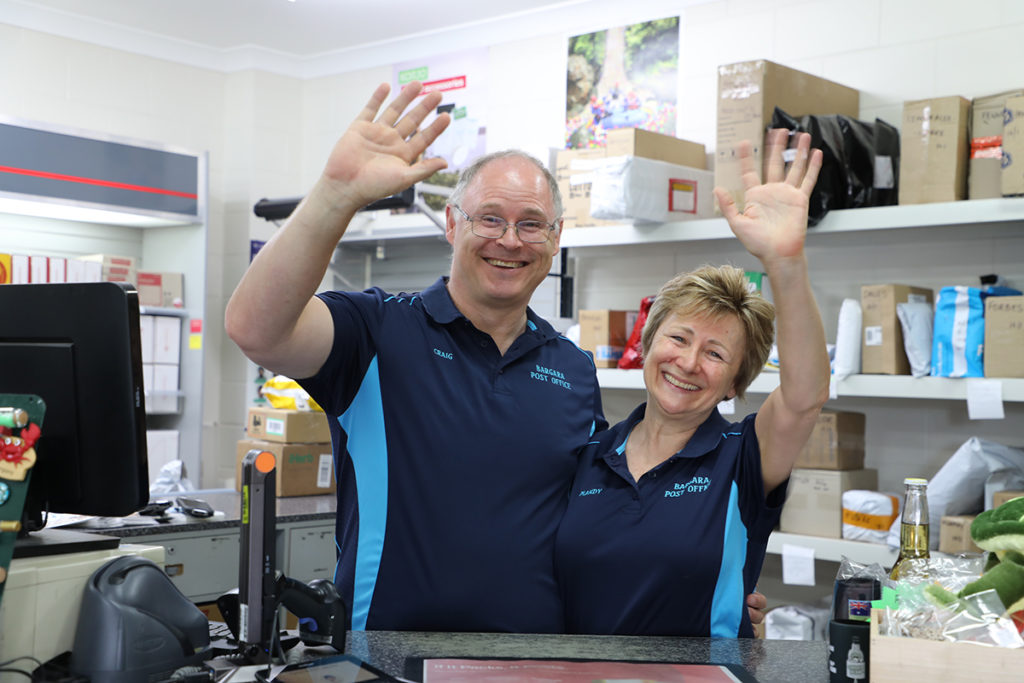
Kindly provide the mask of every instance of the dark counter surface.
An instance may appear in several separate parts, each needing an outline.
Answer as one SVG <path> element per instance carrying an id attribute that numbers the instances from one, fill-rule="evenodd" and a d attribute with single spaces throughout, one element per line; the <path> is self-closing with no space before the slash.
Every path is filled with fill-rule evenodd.
<path id="1" fill-rule="evenodd" d="M 692 663 L 716 663 L 741 665 L 762 683 L 818 683 L 828 680 L 826 644 L 821 641 L 612 636 L 399 632 L 377 631 L 358 631 L 349 633 L 347 652 L 361 658 L 392 675 L 420 681 L 422 676 L 422 658 L 576 659 Z"/>
<path id="2" fill-rule="evenodd" d="M 76 528 L 81 531 L 86 531 L 124 538 L 161 534 L 198 531 L 239 526 L 240 512 L 240 494 L 230 490 L 199 491 L 177 494 L 172 493 L 155 496 L 156 500 L 166 499 L 173 501 L 177 495 L 198 498 L 209 503 L 217 513 L 224 513 L 208 519 L 192 518 L 179 513 L 171 515 L 174 519 L 168 523 L 140 526 L 132 525 Z M 336 507 L 336 495 L 330 494 L 317 496 L 301 496 L 276 498 L 277 524 L 317 520 L 334 520 Z"/>

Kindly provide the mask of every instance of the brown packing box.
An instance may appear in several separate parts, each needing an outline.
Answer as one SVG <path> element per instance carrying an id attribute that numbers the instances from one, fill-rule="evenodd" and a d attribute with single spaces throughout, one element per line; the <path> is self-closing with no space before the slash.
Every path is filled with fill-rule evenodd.
<path id="1" fill-rule="evenodd" d="M 241 461 L 250 450 L 268 451 L 273 454 L 277 460 L 275 476 L 276 480 L 276 493 L 277 497 L 332 494 L 336 488 L 333 466 L 332 448 L 330 443 L 280 443 L 251 439 L 244 439 L 237 442 L 236 451 L 236 490 L 241 490 Z"/>
<path id="2" fill-rule="evenodd" d="M 570 228 L 614 224 L 620 221 L 594 219 L 590 214 L 590 197 L 592 170 L 596 162 L 609 156 L 637 156 L 700 169 L 706 168 L 706 154 L 704 145 L 655 132 L 632 128 L 610 130 L 606 135 L 606 147 L 557 151 L 554 159 L 555 175 L 563 201 L 563 228 Z"/>
<path id="3" fill-rule="evenodd" d="M 182 273 L 166 272 L 155 272 L 138 270 L 136 274 L 137 287 L 140 306 L 166 307 L 168 308 L 183 305 L 184 290 Z"/>
<path id="4" fill-rule="evenodd" d="M 1024 296 L 992 296 L 987 298 L 985 303 L 984 372 L 985 377 L 1014 378 L 1024 378 Z"/>
<path id="5" fill-rule="evenodd" d="M 798 456 L 794 466 L 798 468 L 826 469 L 831 470 L 854 470 L 863 468 L 865 457 L 865 417 L 863 413 L 850 412 L 822 411 L 806 444 Z"/>
<path id="6" fill-rule="evenodd" d="M 983 97 L 973 98 L 971 108 L 970 145 L 970 155 L 968 167 L 968 198 L 973 199 L 1002 197 L 1002 147 L 1004 107 L 1008 98 L 1024 95 L 1024 90 L 1013 90 Z"/>
<path id="7" fill-rule="evenodd" d="M 904 345 L 904 340 L 896 309 L 897 304 L 912 301 L 933 304 L 933 291 L 925 288 L 896 284 L 862 285 L 861 297 L 863 334 L 862 341 L 862 374 L 910 375 L 910 368 Z"/>
<path id="8" fill-rule="evenodd" d="M 789 481 L 787 499 L 781 513 L 780 532 L 835 538 L 842 538 L 842 494 L 846 491 L 855 489 L 878 490 L 877 469 L 844 470 L 804 469 L 794 469 Z"/>
<path id="9" fill-rule="evenodd" d="M 596 367 L 603 368 L 615 368 L 622 354 L 631 331 L 629 324 L 631 320 L 635 320 L 635 314 L 629 311 L 601 309 L 597 310 L 579 310 L 580 338 L 580 347 L 592 353 Z"/>
<path id="10" fill-rule="evenodd" d="M 904 102 L 902 118 L 899 187 L 899 204 L 903 205 L 960 200 L 966 198 L 968 142 L 967 137 L 970 101 L 960 96 L 945 97 Z"/>
<path id="11" fill-rule="evenodd" d="M 1024 491 L 1018 490 L 1001 490 L 993 493 L 993 509 L 998 507 L 1004 503 L 1015 498 L 1024 497 Z"/>
<path id="12" fill-rule="evenodd" d="M 973 541 L 970 534 L 970 527 L 975 517 L 974 515 L 960 515 L 958 516 L 945 516 L 941 517 L 940 530 L 939 551 L 943 553 L 955 554 L 965 552 L 977 553 L 982 551 Z"/>
<path id="13" fill-rule="evenodd" d="M 859 91 L 825 79 L 765 60 L 755 60 L 719 66 L 718 72 L 717 127 L 715 174 L 715 185 L 730 191 L 742 209 L 743 188 L 736 148 L 739 141 L 748 140 L 755 144 L 755 158 L 759 169 L 761 163 L 764 132 L 771 123 L 773 111 L 776 106 L 792 116 L 841 114 L 856 118 L 859 114 Z"/>
<path id="14" fill-rule="evenodd" d="M 259 407 L 249 407 L 246 433 L 249 438 L 275 442 L 292 443 L 322 443 L 331 441 L 330 431 L 325 413 L 318 411 L 305 411 Z"/>
<path id="15" fill-rule="evenodd" d="M 1024 194 L 1024 97 L 1011 97 L 1006 100 L 1004 116 L 1003 143 L 1003 163 L 1001 179 L 1002 196 L 1012 196 Z"/>

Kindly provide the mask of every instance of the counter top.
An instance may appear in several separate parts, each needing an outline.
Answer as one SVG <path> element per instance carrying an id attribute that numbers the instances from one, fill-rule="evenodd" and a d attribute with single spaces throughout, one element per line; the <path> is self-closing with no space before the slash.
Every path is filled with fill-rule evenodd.
<path id="1" fill-rule="evenodd" d="M 173 521 L 162 524 L 80 528 L 79 530 L 124 538 L 173 533 L 190 532 L 226 528 L 238 527 L 241 509 L 239 492 L 227 490 L 189 492 L 185 494 L 163 494 L 155 498 L 173 500 L 178 495 L 185 495 L 207 501 L 216 511 L 225 513 L 209 519 L 200 519 L 175 513 Z M 278 524 L 317 520 L 334 519 L 336 508 L 336 495 L 284 497 L 276 499 L 277 520 Z"/>
<path id="2" fill-rule="evenodd" d="M 762 683 L 818 683 L 828 680 L 826 644 L 822 641 L 616 636 L 400 632 L 376 631 L 355 631 L 348 634 L 348 652 L 393 675 L 417 681 L 422 679 L 422 659 L 439 658 L 591 659 L 596 660 L 734 664 L 742 666 Z"/>

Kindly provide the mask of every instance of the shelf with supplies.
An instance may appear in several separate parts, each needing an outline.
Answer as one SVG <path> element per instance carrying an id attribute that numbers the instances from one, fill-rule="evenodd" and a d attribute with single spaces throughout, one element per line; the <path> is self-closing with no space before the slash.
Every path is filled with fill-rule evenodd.
<path id="1" fill-rule="evenodd" d="M 898 548 L 891 548 L 885 544 L 825 537 L 812 536 L 773 531 L 769 538 L 766 552 L 774 554 L 783 554 L 783 545 L 794 545 L 813 550 L 815 559 L 840 562 L 844 556 L 859 563 L 867 564 L 876 563 L 887 568 L 895 562 L 898 552 Z"/>
<path id="2" fill-rule="evenodd" d="M 861 397 L 907 399 L 966 400 L 968 383 L 989 378 L 950 378 L 883 375 L 853 375 L 838 381 L 836 388 L 838 397 Z M 645 389 L 642 370 L 623 370 L 611 368 L 597 370 L 599 385 L 605 389 L 617 389 L 640 390 Z M 1002 384 L 1002 400 L 1008 402 L 1024 402 L 1024 379 L 1016 378 L 996 379 Z M 779 381 L 778 372 L 762 372 L 746 390 L 752 394 L 766 394 L 777 388 Z"/>
<path id="3" fill-rule="evenodd" d="M 973 230 L 982 224 L 997 229 L 1004 227 L 1019 230 L 1024 219 L 1024 197 L 966 200 L 950 202 L 914 205 L 871 207 L 830 211 L 819 224 L 809 229 L 808 238 L 812 240 L 818 235 L 861 231 L 970 226 Z M 712 218 L 667 223 L 627 224 L 582 227 L 562 230 L 561 247 L 590 247 L 628 245 L 649 243 L 733 239 L 733 235 L 724 218 Z"/>

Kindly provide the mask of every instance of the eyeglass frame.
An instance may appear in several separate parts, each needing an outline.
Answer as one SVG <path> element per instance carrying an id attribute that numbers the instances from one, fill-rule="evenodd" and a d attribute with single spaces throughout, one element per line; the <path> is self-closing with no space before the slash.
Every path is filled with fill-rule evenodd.
<path id="1" fill-rule="evenodd" d="M 470 225 L 471 232 L 476 236 L 486 239 L 501 239 L 506 233 L 510 226 L 514 227 L 517 238 L 524 243 L 529 244 L 543 244 L 550 241 L 550 236 L 558 227 L 559 217 L 550 223 L 537 219 L 528 219 L 511 223 L 502 217 L 492 214 L 482 214 L 475 216 L 471 216 L 458 204 L 453 203 L 449 205 L 457 210 Z M 476 232 L 473 226 L 475 221 L 485 217 L 500 220 L 505 224 L 500 234 L 494 236 L 482 235 Z M 519 224 L 525 222 L 534 222 L 548 227 L 547 231 L 543 233 L 544 237 L 543 241 L 534 241 L 523 238 L 520 232 Z"/>

